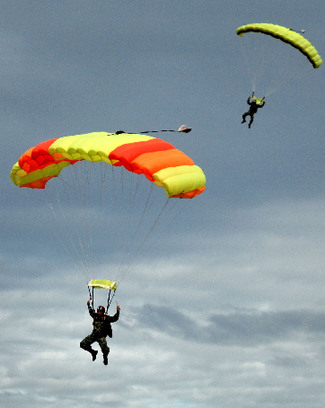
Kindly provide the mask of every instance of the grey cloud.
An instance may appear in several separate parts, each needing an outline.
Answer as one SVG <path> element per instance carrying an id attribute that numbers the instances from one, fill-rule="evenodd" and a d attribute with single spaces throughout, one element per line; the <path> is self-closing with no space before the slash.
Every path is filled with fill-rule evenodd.
<path id="1" fill-rule="evenodd" d="M 319 336 L 323 337 L 325 333 L 325 313 L 301 310 L 293 311 L 265 312 L 240 312 L 225 314 L 209 314 L 207 317 L 204 313 L 199 319 L 193 317 L 190 312 L 188 315 L 166 307 L 152 305 L 147 304 L 142 307 L 138 314 L 138 319 L 141 326 L 163 332 L 172 337 L 176 337 L 199 342 L 226 345 L 240 345 L 243 347 L 249 347 L 281 341 L 283 340 L 301 336 L 309 337 L 314 336 Z"/>

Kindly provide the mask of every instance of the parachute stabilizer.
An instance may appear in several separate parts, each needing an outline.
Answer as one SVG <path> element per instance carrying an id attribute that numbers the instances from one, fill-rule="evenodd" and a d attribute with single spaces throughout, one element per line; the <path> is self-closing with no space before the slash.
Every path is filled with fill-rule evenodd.
<path id="1" fill-rule="evenodd" d="M 117 288 L 117 283 L 113 281 L 109 280 L 97 279 L 93 279 L 88 283 L 88 287 L 92 287 L 96 289 L 105 289 L 116 290 Z"/>
<path id="2" fill-rule="evenodd" d="M 273 24 L 265 23 L 256 23 L 252 24 L 249 24 L 238 27 L 236 31 L 237 35 L 241 36 L 246 33 L 250 32 L 259 33 L 271 36 L 284 42 L 289 44 L 297 49 L 306 56 L 315 69 L 319 67 L 322 63 L 322 59 L 318 53 L 316 49 L 307 39 L 297 32 L 292 29 L 277 25 Z M 301 30 L 302 34 L 305 30 Z"/>
<path id="3" fill-rule="evenodd" d="M 152 130 L 148 130 L 140 132 L 140 134 L 156 133 L 165 132 L 177 132 L 188 133 L 193 129 L 185 125 L 181 125 L 177 130 L 173 129 L 168 129 Z M 125 133 L 126 132 L 120 131 L 117 132 L 121 133 Z"/>
<path id="4" fill-rule="evenodd" d="M 95 296 L 95 289 L 104 289 L 108 290 L 107 295 L 107 301 L 106 312 L 107 312 L 117 289 L 117 284 L 115 281 L 99 279 L 94 279 L 88 282 L 88 289 L 91 302 L 92 306 L 92 308 L 94 308 Z"/>

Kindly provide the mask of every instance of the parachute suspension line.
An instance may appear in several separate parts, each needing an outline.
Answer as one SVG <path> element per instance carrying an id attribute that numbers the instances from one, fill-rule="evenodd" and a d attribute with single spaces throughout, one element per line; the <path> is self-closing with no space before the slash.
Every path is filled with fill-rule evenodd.
<path id="1" fill-rule="evenodd" d="M 141 216 L 140 220 L 138 223 L 137 227 L 134 232 L 133 235 L 133 240 L 135 239 L 139 231 L 140 227 L 141 226 L 145 215 L 147 211 L 150 206 L 149 203 L 152 196 L 153 190 L 155 186 L 152 184 L 150 184 L 150 188 L 148 196 L 143 210 Z"/>
<path id="2" fill-rule="evenodd" d="M 79 263 L 75 260 L 78 259 L 79 250 L 70 236 L 69 232 L 64 234 L 65 236 L 65 241 L 62 237 L 59 230 L 55 226 L 63 222 L 67 226 L 67 221 L 66 213 L 63 208 L 59 195 L 54 195 L 57 203 L 57 210 L 54 204 L 53 200 L 46 189 L 43 189 L 44 193 L 46 197 L 48 204 L 53 216 L 54 221 L 49 223 L 54 235 L 62 248 L 67 257 L 71 260 L 74 265 L 76 269 L 80 270 L 83 274 L 86 281 L 88 283 L 87 275 L 85 272 L 85 265 L 82 264 L 82 262 Z M 68 241 L 68 246 L 66 245 Z"/>
<path id="3" fill-rule="evenodd" d="M 268 67 L 273 66 L 273 61 L 277 58 L 275 53 L 271 53 L 271 59 L 270 57 L 270 53 L 267 53 L 267 47 L 264 46 L 263 41 L 263 35 L 262 37 L 258 36 L 254 36 L 254 39 L 255 37 L 257 43 L 257 47 L 253 50 L 256 55 L 256 68 L 255 66 L 256 74 L 256 86 L 262 82 L 262 85 L 259 85 L 264 87 L 266 85 L 263 83 L 264 73 L 268 71 Z M 263 94 L 264 95 L 265 91 Z"/>
<path id="4" fill-rule="evenodd" d="M 178 130 L 172 129 L 163 129 L 159 130 L 150 130 L 138 132 L 141 134 L 155 133 L 168 132 L 178 132 Z"/>
<path id="5" fill-rule="evenodd" d="M 70 243 L 70 247 L 73 248 L 77 260 L 81 257 L 80 262 L 81 266 L 87 276 L 86 279 L 88 280 L 91 274 L 90 269 L 91 262 L 90 257 L 92 242 L 92 237 L 89 220 L 90 216 L 87 211 L 86 194 L 89 187 L 90 167 L 88 162 L 82 162 L 78 172 L 74 164 L 70 167 L 75 186 L 71 183 L 66 182 L 62 173 L 58 176 L 63 184 L 64 192 L 64 197 L 68 204 L 71 218 L 73 216 L 73 227 L 70 231 L 66 231 L 67 239 Z M 78 211 L 77 204 L 81 204 L 82 215 Z M 62 214 L 66 215 L 62 206 Z M 85 217 L 89 217 L 87 221 L 84 220 Z M 84 184 L 80 177 L 82 177 L 85 182 Z M 78 174 L 81 170 L 81 175 Z"/>
<path id="6" fill-rule="evenodd" d="M 136 258 L 136 257 L 139 253 L 154 229 L 157 225 L 169 202 L 171 198 L 167 197 L 166 201 L 154 221 L 149 230 L 144 237 L 133 254 L 132 255 L 132 259 Z M 120 282 L 121 282 L 128 271 L 130 267 L 128 264 L 128 267 L 123 270 L 119 275 L 117 286 L 119 286 Z M 131 264 L 133 263 L 132 260 L 128 263 Z"/>
<path id="7" fill-rule="evenodd" d="M 119 236 L 121 242 L 120 251 L 123 255 L 117 266 L 118 270 L 120 269 L 123 262 L 127 258 L 127 253 L 126 248 L 133 242 L 130 238 L 130 226 L 133 225 L 132 218 L 134 212 L 133 209 L 136 205 L 136 196 L 139 188 L 139 184 L 141 181 L 141 175 L 132 175 L 125 172 L 124 169 L 121 169 L 120 174 L 120 190 L 119 196 L 121 197 L 125 196 L 125 201 L 123 198 L 119 205 L 114 204 L 114 211 L 118 212 L 117 211 L 119 206 L 125 211 L 123 223 L 115 224 L 114 226 L 116 230 L 116 236 Z M 135 177 L 136 183 L 131 182 L 130 176 Z M 128 178 L 129 182 L 126 182 L 125 178 Z M 117 270 L 117 274 L 119 273 Z"/>
<path id="8" fill-rule="evenodd" d="M 246 46 L 247 48 L 247 44 L 246 44 L 242 41 L 240 41 L 240 45 L 244 61 L 245 69 L 246 67 L 246 73 L 248 78 L 251 83 L 252 90 L 255 90 L 256 88 L 256 78 L 255 71 L 253 68 L 253 64 L 251 59 L 248 54 L 248 52 L 245 47 Z"/>
<path id="9" fill-rule="evenodd" d="M 252 33 L 248 33 L 246 38 L 241 38 L 241 45 L 248 73 L 252 86 L 252 90 L 256 91 L 259 86 L 264 86 L 263 81 L 264 73 L 268 71 L 269 67 L 273 65 L 273 62 L 277 57 L 276 53 L 271 53 L 271 58 L 268 49 L 262 41 L 266 39 L 262 36 L 257 36 Z M 271 39 L 267 38 L 266 41 Z"/>
<path id="10" fill-rule="evenodd" d="M 101 214 L 104 218 L 108 218 L 109 223 L 107 231 L 111 237 L 116 237 L 115 244 L 118 245 L 118 252 L 112 248 L 107 250 L 110 261 L 108 265 L 108 274 L 110 278 L 116 280 L 121 268 L 122 262 L 121 258 L 126 259 L 130 250 L 130 228 L 134 223 L 132 219 L 136 205 L 136 196 L 139 189 L 139 185 L 141 181 L 142 175 L 135 175 L 128 172 L 121 166 L 107 165 L 106 163 L 102 163 L 104 166 L 104 172 L 102 173 L 100 194 L 102 198 Z M 119 222 L 121 215 L 120 210 L 124 211 L 123 222 Z M 106 182 L 106 177 L 110 171 L 109 185 Z M 107 209 L 109 209 L 108 215 L 104 215 Z M 117 254 L 123 254 L 120 256 Z"/>
<path id="11" fill-rule="evenodd" d="M 158 223 L 168 204 L 170 200 L 170 199 L 168 196 L 165 202 L 165 203 L 160 212 L 156 218 L 153 224 L 142 241 L 142 242 L 139 248 L 140 249 L 144 244 Z"/>
<path id="12" fill-rule="evenodd" d="M 132 252 L 130 255 L 130 250 L 128 251 L 124 250 L 127 248 L 128 244 L 133 245 L 133 256 L 136 251 L 136 238 L 143 224 L 144 217 L 148 211 L 149 206 L 148 204 L 152 195 L 152 193 L 155 187 L 152 183 L 148 184 L 146 179 L 141 175 L 137 175 L 134 191 L 132 193 L 132 183 L 130 187 L 129 198 L 129 207 L 127 211 L 127 220 L 125 225 L 132 225 L 132 206 L 134 206 L 136 201 L 136 197 L 140 187 L 140 184 L 145 184 L 145 186 L 149 186 L 149 192 L 140 218 L 134 230 L 128 238 L 123 240 L 123 244 L 121 252 L 123 255 L 119 263 L 117 274 L 116 281 L 120 281 L 119 276 L 124 275 L 122 271 L 124 269 L 129 270 L 129 265 L 126 267 L 124 266 L 126 259 L 132 257 Z M 129 260 L 128 264 L 132 263 Z"/>
<path id="13" fill-rule="evenodd" d="M 252 91 L 257 91 L 257 87 L 265 87 L 265 79 L 269 78 L 270 70 L 273 72 L 272 68 L 279 59 L 279 55 L 275 52 L 269 51 L 273 48 L 267 46 L 269 42 L 273 42 L 274 39 L 263 36 L 255 35 L 255 33 L 247 33 L 245 37 L 239 39 L 247 74 L 252 87 Z M 279 77 L 282 81 L 284 77 L 276 73 L 272 74 L 276 76 L 278 82 Z M 266 96 L 266 92 L 264 89 L 263 95 Z M 273 77 L 273 82 L 276 80 Z"/>
<path id="14" fill-rule="evenodd" d="M 43 189 L 44 193 L 47 199 L 48 204 L 51 211 L 54 219 L 54 223 L 49 223 L 49 224 L 52 229 L 53 233 L 58 240 L 65 253 L 71 260 L 75 265 L 76 268 L 78 266 L 75 261 L 71 254 L 67 249 L 66 245 L 63 244 L 61 237 L 56 228 L 54 228 L 54 225 L 58 225 L 59 221 L 59 218 L 52 199 L 51 198 L 49 194 L 47 189 Z M 56 196 L 58 203 L 57 203 L 60 207 L 60 202 Z M 64 212 L 62 212 L 62 207 L 61 210 L 63 218 L 64 216 Z"/>
<path id="15" fill-rule="evenodd" d="M 107 297 L 107 301 L 106 312 L 108 312 L 110 306 L 115 295 L 115 290 L 109 289 L 108 292 Z"/>
<path id="16" fill-rule="evenodd" d="M 85 166 L 83 166 L 85 174 L 85 184 L 83 184 L 81 179 L 77 175 L 76 167 L 74 168 L 76 175 L 78 179 L 78 185 L 80 185 L 80 189 L 82 193 L 83 217 L 88 216 L 88 222 L 84 223 L 82 222 L 77 224 L 83 229 L 81 235 L 87 237 L 87 239 L 81 240 L 81 243 L 85 249 L 83 249 L 89 266 L 92 264 L 91 255 L 93 253 L 91 249 L 93 246 L 93 239 L 92 228 L 90 227 L 91 223 L 91 216 L 88 210 L 89 208 L 87 200 L 87 193 L 90 189 L 91 185 L 91 177 L 94 172 L 94 168 L 95 162 L 87 162 Z M 101 186 L 99 183 L 99 189 Z"/>
<path id="17" fill-rule="evenodd" d="M 97 165 L 99 164 L 100 166 L 100 180 L 99 193 L 100 209 L 103 210 L 104 206 L 105 188 L 107 183 L 107 179 L 108 165 L 106 162 L 102 162 L 100 163 L 96 163 Z"/>
<path id="18" fill-rule="evenodd" d="M 44 191 L 47 197 L 48 204 L 55 219 L 51 226 L 66 255 L 71 259 L 76 269 L 83 274 L 87 283 L 92 276 L 91 270 L 93 254 L 91 250 L 94 230 L 92 223 L 88 197 L 86 193 L 92 188 L 97 188 L 97 184 L 90 181 L 97 169 L 92 162 L 84 161 L 68 167 L 65 172 L 61 172 L 57 179 L 57 183 L 60 187 L 54 183 L 50 183 Z M 69 225 L 73 228 L 65 229 L 56 227 L 62 225 Z M 98 182 L 98 189 L 103 188 Z M 95 196 L 92 193 L 91 197 Z M 62 205 L 65 201 L 65 206 Z"/>
<path id="19" fill-rule="evenodd" d="M 308 77 L 308 72 L 310 68 L 302 56 L 295 53 L 295 49 L 290 49 L 282 58 L 281 67 L 277 63 L 278 68 L 277 73 L 270 82 L 267 87 L 265 92 L 265 96 L 271 95 L 277 92 L 283 88 L 283 87 L 287 87 L 288 82 L 292 82 L 294 80 L 303 80 L 304 76 Z M 272 63 L 275 65 L 275 56 Z M 281 43 L 278 47 L 286 45 Z"/>
<path id="20" fill-rule="evenodd" d="M 91 290 L 90 288 L 87 284 L 89 295 L 89 299 L 90 297 L 92 309 L 94 309 L 94 287 L 91 287 Z"/>
<path id="21" fill-rule="evenodd" d="M 179 218 L 179 214 L 183 211 L 183 206 L 180 205 L 179 208 L 175 208 L 180 202 L 185 200 L 175 199 L 169 201 L 173 204 L 170 204 L 170 206 L 168 201 L 168 212 L 166 215 L 166 219 L 168 219 L 168 223 L 166 224 L 167 228 L 172 225 L 174 224 L 175 220 Z M 170 216 L 167 214 L 171 214 Z"/>
<path id="22" fill-rule="evenodd" d="M 113 195 L 112 209 L 113 211 L 112 218 L 113 220 L 117 219 L 117 214 L 118 204 L 117 206 L 118 198 L 118 194 L 120 193 L 119 189 L 120 191 L 121 182 L 119 185 L 117 181 L 117 176 L 116 172 L 117 170 L 115 166 L 111 165 L 110 167 L 111 177 L 111 184 L 113 185 L 113 189 L 111 191 Z M 122 177 L 121 174 L 120 177 Z"/>
<path id="23" fill-rule="evenodd" d="M 72 183 L 67 182 L 64 178 L 62 172 L 58 178 L 63 185 L 64 193 L 64 197 L 68 205 L 68 209 L 71 213 L 70 217 L 75 213 L 76 209 L 75 204 L 73 198 L 78 198 L 78 204 L 80 201 L 80 196 L 81 198 L 82 208 L 85 208 L 84 199 L 83 189 L 79 179 L 78 173 L 74 166 L 70 166 L 69 171 L 74 174 L 71 175 L 76 182 L 76 186 Z M 83 242 L 80 229 L 78 226 L 80 222 L 76 222 L 74 228 L 69 231 L 67 231 L 66 236 L 71 248 L 73 248 L 77 260 L 79 257 L 80 249 L 81 251 L 81 264 L 83 269 L 87 272 L 88 270 L 88 264 L 86 251 Z M 68 220 L 66 215 L 68 211 L 63 208 L 61 202 L 59 194 L 58 199 L 60 202 L 61 213 L 62 213 L 64 219 Z M 78 245 L 75 243 L 77 241 Z"/>
<path id="24" fill-rule="evenodd" d="M 152 197 L 153 191 L 156 186 L 155 186 L 151 183 L 149 187 L 149 190 L 147 198 L 140 218 L 134 231 L 132 235 L 131 242 L 135 242 L 138 235 L 143 224 L 143 221 L 150 208 L 150 204 L 149 204 Z M 139 183 L 137 183 L 138 185 L 135 194 L 137 193 L 139 187 Z M 135 257 L 135 253 L 139 252 L 137 251 L 136 250 L 132 257 Z M 140 177 L 137 179 L 141 181 Z M 124 255 L 124 260 L 126 257 L 126 255 Z M 143 179 L 144 183 L 146 180 Z"/>
<path id="25" fill-rule="evenodd" d="M 108 267 L 108 274 L 111 279 L 116 280 L 122 265 L 122 259 L 127 259 L 132 248 L 131 236 L 133 231 L 129 231 L 139 217 L 134 217 L 134 211 L 138 207 L 136 198 L 139 193 L 139 188 L 142 181 L 145 187 L 147 186 L 147 179 L 142 175 L 138 175 L 130 173 L 120 166 L 108 165 L 103 162 L 104 168 L 101 180 L 100 193 L 102 202 L 100 215 L 104 217 L 108 222 L 105 228 L 105 233 L 109 232 L 109 236 L 114 240 L 114 245 L 118 246 L 116 251 L 112 246 L 108 247 L 108 256 L 110 260 Z M 109 184 L 106 183 L 106 176 L 109 176 Z M 119 222 L 123 216 L 122 222 Z"/>

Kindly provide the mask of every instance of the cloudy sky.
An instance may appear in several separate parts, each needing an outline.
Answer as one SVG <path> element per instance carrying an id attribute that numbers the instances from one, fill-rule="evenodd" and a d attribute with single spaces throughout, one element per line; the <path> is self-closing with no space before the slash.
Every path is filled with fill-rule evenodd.
<path id="1" fill-rule="evenodd" d="M 1 101 L 1 270 L 0 405 L 9 408 L 84 408 L 88 407 L 141 408 L 323 408 L 325 403 L 325 322 L 324 269 L 325 265 L 324 120 L 324 66 L 315 71 L 304 56 L 268 41 L 258 48 L 235 35 L 236 27 L 253 22 L 270 22 L 305 31 L 305 35 L 325 57 L 324 21 L 325 1 L 166 0 L 162 1 L 68 0 L 2 0 L 0 17 Z M 194 129 L 190 134 L 169 133 L 161 136 L 191 156 L 207 175 L 207 191 L 192 200 L 179 200 L 154 229 L 124 274 L 115 297 L 121 307 L 121 319 L 115 323 L 109 365 L 104 367 L 100 358 L 93 363 L 88 354 L 79 348 L 79 341 L 92 330 L 86 307 L 88 293 L 83 274 L 62 248 L 60 240 L 49 226 L 50 215 L 42 195 L 17 188 L 8 177 L 12 166 L 26 149 L 50 138 L 96 131 L 114 132 L 119 129 L 134 132 L 150 129 L 175 128 L 185 123 Z M 101 232 L 95 244 L 97 261 L 92 274 L 101 276 L 111 270 L 115 238 Z M 258 96 L 266 96 L 266 105 L 256 116 L 251 130 L 240 122 L 253 86 Z M 77 213 L 76 223 L 101 223 L 90 203 L 88 211 Z M 114 216 L 122 224 L 129 224 L 122 210 Z M 56 224 L 65 224 L 59 214 Z"/>

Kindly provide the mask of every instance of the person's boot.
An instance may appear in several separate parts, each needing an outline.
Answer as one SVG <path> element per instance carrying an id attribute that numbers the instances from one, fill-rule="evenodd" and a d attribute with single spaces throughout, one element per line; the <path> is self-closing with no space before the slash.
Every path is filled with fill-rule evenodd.
<path id="1" fill-rule="evenodd" d="M 108 350 L 104 352 L 103 353 L 103 361 L 104 365 L 108 365 L 108 354 L 110 353 L 110 349 L 108 346 Z"/>
<path id="2" fill-rule="evenodd" d="M 90 351 L 92 355 L 92 361 L 95 361 L 98 353 L 98 351 L 96 350 L 91 349 L 91 351 Z"/>

